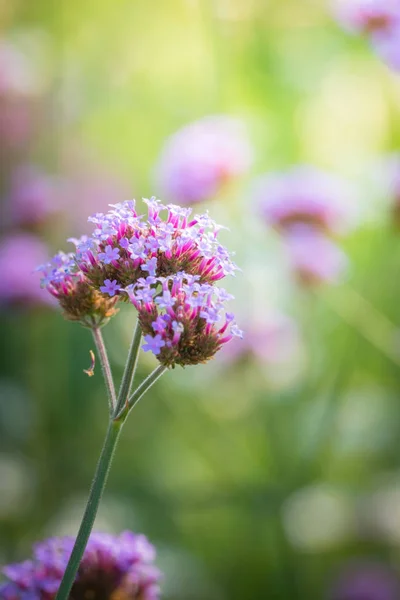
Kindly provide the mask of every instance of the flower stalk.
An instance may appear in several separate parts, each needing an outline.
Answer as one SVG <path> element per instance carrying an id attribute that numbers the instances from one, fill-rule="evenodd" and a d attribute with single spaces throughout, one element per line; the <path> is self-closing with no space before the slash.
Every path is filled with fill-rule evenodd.
<path id="1" fill-rule="evenodd" d="M 123 423 L 123 421 L 115 421 L 111 420 L 107 432 L 105 440 L 95 473 L 86 508 L 84 514 L 78 534 L 65 572 L 59 589 L 57 593 L 56 600 L 67 600 L 73 584 L 94 523 L 98 508 L 105 486 Z"/>
<path id="2" fill-rule="evenodd" d="M 133 383 L 139 356 L 140 346 L 142 331 L 138 320 L 137 320 L 127 360 L 125 367 L 116 405 L 114 414 L 115 416 L 119 414 L 127 402 Z"/>
<path id="3" fill-rule="evenodd" d="M 119 437 L 124 423 L 131 409 L 159 378 L 167 371 L 166 367 L 160 365 L 143 381 L 129 398 L 137 365 L 141 338 L 141 329 L 138 321 L 134 332 L 117 401 L 115 394 L 115 388 L 104 342 L 99 328 L 94 327 L 92 331 L 101 363 L 108 396 L 110 412 L 110 420 L 102 451 L 98 463 L 84 514 L 70 558 L 59 589 L 55 600 L 68 600 L 71 589 L 75 580 L 78 569 L 91 533 L 98 509 L 104 490 Z"/>
<path id="4" fill-rule="evenodd" d="M 94 326 L 92 329 L 92 333 L 96 347 L 97 353 L 100 360 L 104 381 L 107 393 L 109 412 L 110 416 L 113 416 L 117 404 L 115 388 L 110 365 L 106 349 L 100 327 Z"/>
<path id="5" fill-rule="evenodd" d="M 98 213 L 89 219 L 95 226 L 92 236 L 69 240 L 76 245 L 76 253 L 59 253 L 49 262 L 37 268 L 43 273 L 42 284 L 58 301 L 66 318 L 91 329 L 102 370 L 107 393 L 109 412 L 109 425 L 80 528 L 55 600 L 68 600 L 93 526 L 122 427 L 131 410 L 142 397 L 167 370 L 176 366 L 194 365 L 207 362 L 233 337 L 243 335 L 234 320 L 234 315 L 226 311 L 225 303 L 234 297 L 214 284 L 227 275 L 233 275 L 238 268 L 231 259 L 231 254 L 218 240 L 219 227 L 207 214 L 191 216 L 191 209 L 173 205 L 164 205 L 155 198 L 143 199 L 148 208 L 147 220 L 136 211 L 135 200 L 113 205 L 107 214 Z M 118 311 L 117 304 L 125 299 L 137 309 L 138 317 L 118 393 L 115 387 L 101 329 Z M 143 334 L 143 350 L 156 356 L 159 366 L 132 392 Z"/>

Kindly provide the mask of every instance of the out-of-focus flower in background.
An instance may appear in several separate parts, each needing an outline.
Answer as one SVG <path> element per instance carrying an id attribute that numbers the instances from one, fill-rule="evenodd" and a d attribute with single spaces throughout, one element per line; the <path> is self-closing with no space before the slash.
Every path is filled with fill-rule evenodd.
<path id="1" fill-rule="evenodd" d="M 48 251 L 45 244 L 35 235 L 27 233 L 18 232 L 3 238 L 0 242 L 0 303 L 4 305 L 27 305 L 54 304 L 53 300 L 46 290 L 40 289 L 40 274 L 34 272 L 37 266 L 48 259 Z"/>
<path id="2" fill-rule="evenodd" d="M 47 219 L 62 209 L 62 202 L 60 184 L 56 179 L 40 171 L 40 169 L 32 165 L 18 165 L 11 174 L 11 178 L 7 204 L 9 214 L 6 218 L 15 227 L 30 227 L 44 224 Z"/>
<path id="3" fill-rule="evenodd" d="M 393 569 L 383 563 L 377 561 L 367 560 L 361 560 L 359 561 L 353 561 L 343 567 L 342 571 L 337 575 L 337 579 L 333 583 L 328 595 L 328 600 L 397 600 L 400 596 L 400 583 L 398 575 Z"/>
<path id="4" fill-rule="evenodd" d="M 368 33 L 380 31 L 384 31 L 396 25 L 400 22 L 400 7 L 397 0 L 336 0 L 334 7 L 335 13 L 342 24 L 347 28 L 354 32 L 361 33 Z"/>
<path id="5" fill-rule="evenodd" d="M 254 180 L 252 195 L 261 215 L 265 220 L 267 224 L 282 231 L 288 230 L 295 224 L 307 224 L 330 234 L 343 233 L 350 225 L 354 211 L 350 187 L 340 178 L 309 165 L 302 165 L 293 167 L 285 171 L 263 175 Z"/>
<path id="6" fill-rule="evenodd" d="M 75 600 L 114 598 L 123 598 L 127 600 L 158 600 L 160 593 L 159 583 L 162 573 L 153 565 L 156 551 L 144 535 L 136 535 L 128 530 L 117 536 L 104 533 L 92 533 L 86 549 L 74 584 L 71 591 L 71 597 Z M 62 538 L 51 538 L 34 546 L 34 559 L 3 567 L 3 572 L 10 581 L 0 586 L 0 596 L 2 600 L 23 600 L 28 597 L 37 600 L 52 600 L 56 595 L 75 540 L 69 536 Z"/>
<path id="7" fill-rule="evenodd" d="M 362 33 L 367 35 L 376 51 L 387 64 L 396 70 L 400 70 L 400 3 L 396 0 L 337 0 L 334 4 L 334 12 L 338 20 L 343 27 L 354 33 Z"/>
<path id="8" fill-rule="evenodd" d="M 256 367 L 263 380 L 263 386 L 267 382 L 269 388 L 280 389 L 290 387 L 301 375 L 303 371 L 306 357 L 305 350 L 300 330 L 295 320 L 279 311 L 272 312 L 262 315 L 259 320 L 246 323 L 243 339 L 234 338 L 216 357 L 216 368 L 222 377 L 226 376 L 226 369 L 236 370 L 239 364 L 245 368 L 252 364 Z"/>
<path id="9" fill-rule="evenodd" d="M 289 317 L 281 313 L 275 313 L 263 317 L 260 321 L 247 324 L 245 334 L 243 339 L 234 339 L 227 347 L 224 353 L 221 353 L 221 362 L 230 364 L 235 363 L 248 357 L 256 359 L 261 364 L 281 364 L 291 360 L 298 354 L 301 343 L 299 330 L 295 321 Z"/>
<path id="10" fill-rule="evenodd" d="M 380 169 L 379 177 L 383 192 L 389 202 L 390 207 L 394 222 L 398 226 L 400 226 L 400 154 L 398 151 L 397 153 L 393 153 L 383 158 L 379 165 Z"/>
<path id="11" fill-rule="evenodd" d="M 348 264 L 348 260 L 345 254 L 338 245 L 322 234 L 305 225 L 300 225 L 292 228 L 285 234 L 284 239 L 290 265 L 299 282 L 305 285 L 312 285 L 322 283 L 328 283 L 332 284 L 340 282 L 343 278 L 347 270 Z"/>
<path id="12" fill-rule="evenodd" d="M 24 150 L 38 128 L 40 120 L 39 116 L 40 110 L 38 100 L 42 91 L 40 77 L 32 59 L 15 44 L 10 41 L 2 39 L 0 43 L 0 134 L 3 148 L 14 151 Z"/>
<path id="13" fill-rule="evenodd" d="M 164 197 L 174 202 L 185 205 L 193 204 L 214 198 L 222 189 L 224 185 L 247 172 L 252 162 L 252 150 L 243 121 L 226 116 L 216 115 L 205 117 L 184 127 L 170 137 L 165 144 L 156 170 L 156 174 L 161 192 Z"/>
<path id="14" fill-rule="evenodd" d="M 281 173 L 264 175 L 255 180 L 252 189 L 253 198 L 259 212 L 267 224 L 280 232 L 288 253 L 290 265 L 299 282 L 310 285 L 323 282 L 332 283 L 339 281 L 347 266 L 346 256 L 335 243 L 327 237 L 345 233 L 352 226 L 355 216 L 355 198 L 351 193 L 351 187 L 342 179 L 311 166 L 297 166 Z"/>

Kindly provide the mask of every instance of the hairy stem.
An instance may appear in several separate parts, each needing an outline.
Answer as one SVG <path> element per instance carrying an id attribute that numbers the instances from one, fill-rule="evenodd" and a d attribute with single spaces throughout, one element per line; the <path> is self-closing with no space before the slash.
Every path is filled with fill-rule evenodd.
<path id="1" fill-rule="evenodd" d="M 109 425 L 103 447 L 96 470 L 82 522 L 77 536 L 73 550 L 55 600 L 68 600 L 69 595 L 75 579 L 77 571 L 90 535 L 104 489 L 119 436 L 122 427 L 123 421 L 111 421 Z"/>
<path id="2" fill-rule="evenodd" d="M 130 397 L 129 399 L 127 408 L 128 412 L 134 407 L 141 398 L 150 388 L 168 369 L 164 365 L 159 365 L 140 385 Z"/>
<path id="3" fill-rule="evenodd" d="M 114 413 L 115 416 L 119 414 L 127 402 L 131 390 L 139 355 L 142 331 L 138 320 L 136 324 L 124 372 Z"/>
<path id="4" fill-rule="evenodd" d="M 99 327 L 93 327 L 92 332 L 97 351 L 100 361 L 105 384 L 107 392 L 108 403 L 110 415 L 112 415 L 116 409 L 117 403 L 115 388 L 109 361 L 101 330 Z"/>

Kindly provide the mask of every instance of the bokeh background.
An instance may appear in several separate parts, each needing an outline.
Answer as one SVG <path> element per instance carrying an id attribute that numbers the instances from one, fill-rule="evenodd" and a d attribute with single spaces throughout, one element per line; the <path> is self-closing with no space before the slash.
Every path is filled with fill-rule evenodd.
<path id="1" fill-rule="evenodd" d="M 254 155 L 249 167 L 195 207 L 230 228 L 221 235 L 242 270 L 227 287 L 236 297 L 233 309 L 245 334 L 243 346 L 225 347 L 211 364 L 168 372 L 138 406 L 125 427 L 95 528 L 116 533 L 126 528 L 145 533 L 158 548 L 158 565 L 164 570 L 163 597 L 167 600 L 328 599 L 344 576 L 351 592 L 355 579 L 379 590 L 372 600 L 399 598 L 392 589 L 400 572 L 400 363 L 399 299 L 400 237 L 396 209 L 400 201 L 386 164 L 400 146 L 400 76 L 383 64 L 362 37 L 343 32 L 325 0 L 120 0 L 0 1 L 0 153 L 1 241 L 0 247 L 1 359 L 0 386 L 0 564 L 28 557 L 33 541 L 52 535 L 75 534 L 106 428 L 107 408 L 99 369 L 91 379 L 85 375 L 93 345 L 89 332 L 64 320 L 31 270 L 58 249 L 70 250 L 65 238 L 88 232 L 87 216 L 107 208 L 107 203 L 164 194 L 156 170 L 167 139 L 181 128 L 207 115 L 226 115 L 241 122 Z M 280 234 L 261 219 L 254 193 L 254 177 L 306 163 L 347 180 L 352 226 L 337 242 L 349 258 L 346 273 L 336 281 L 309 281 L 296 277 Z M 135 320 L 134 307 L 126 307 L 104 330 L 115 376 L 120 378 Z M 140 362 L 140 378 L 152 369 L 156 361 L 146 354 Z"/>

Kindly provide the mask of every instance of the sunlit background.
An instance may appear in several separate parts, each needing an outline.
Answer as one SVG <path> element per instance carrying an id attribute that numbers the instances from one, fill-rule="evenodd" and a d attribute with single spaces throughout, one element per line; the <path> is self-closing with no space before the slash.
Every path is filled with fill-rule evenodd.
<path id="1" fill-rule="evenodd" d="M 135 409 L 124 430 L 95 528 L 115 533 L 126 529 L 145 533 L 158 549 L 158 566 L 164 571 L 163 596 L 166 600 L 350 599 L 352 586 L 376 586 L 381 592 L 371 600 L 396 600 L 400 573 L 400 335 L 399 323 L 400 196 L 400 76 L 381 61 L 362 36 L 345 32 L 335 20 L 328 0 L 88 0 L 79 3 L 66 0 L 0 0 L 0 186 L 1 208 L 0 277 L 1 331 L 0 420 L 0 564 L 26 558 L 34 541 L 53 535 L 76 534 L 107 422 L 107 406 L 99 367 L 92 379 L 86 375 L 93 343 L 89 332 L 64 319 L 32 270 L 59 249 L 72 250 L 65 238 L 90 232 L 86 217 L 124 199 L 157 196 L 167 201 L 193 205 L 195 213 L 207 211 L 230 230 L 220 234 L 241 269 L 225 286 L 237 297 L 232 306 L 245 338 L 226 346 L 210 364 L 168 372 Z M 273 194 L 306 196 L 321 173 L 321 195 L 330 194 L 340 208 L 325 231 L 308 223 L 294 231 L 265 208 Z M 120 378 L 135 321 L 135 308 L 126 306 L 104 331 L 115 376 Z M 140 378 L 149 373 L 157 361 L 146 353 L 140 361 Z"/>

